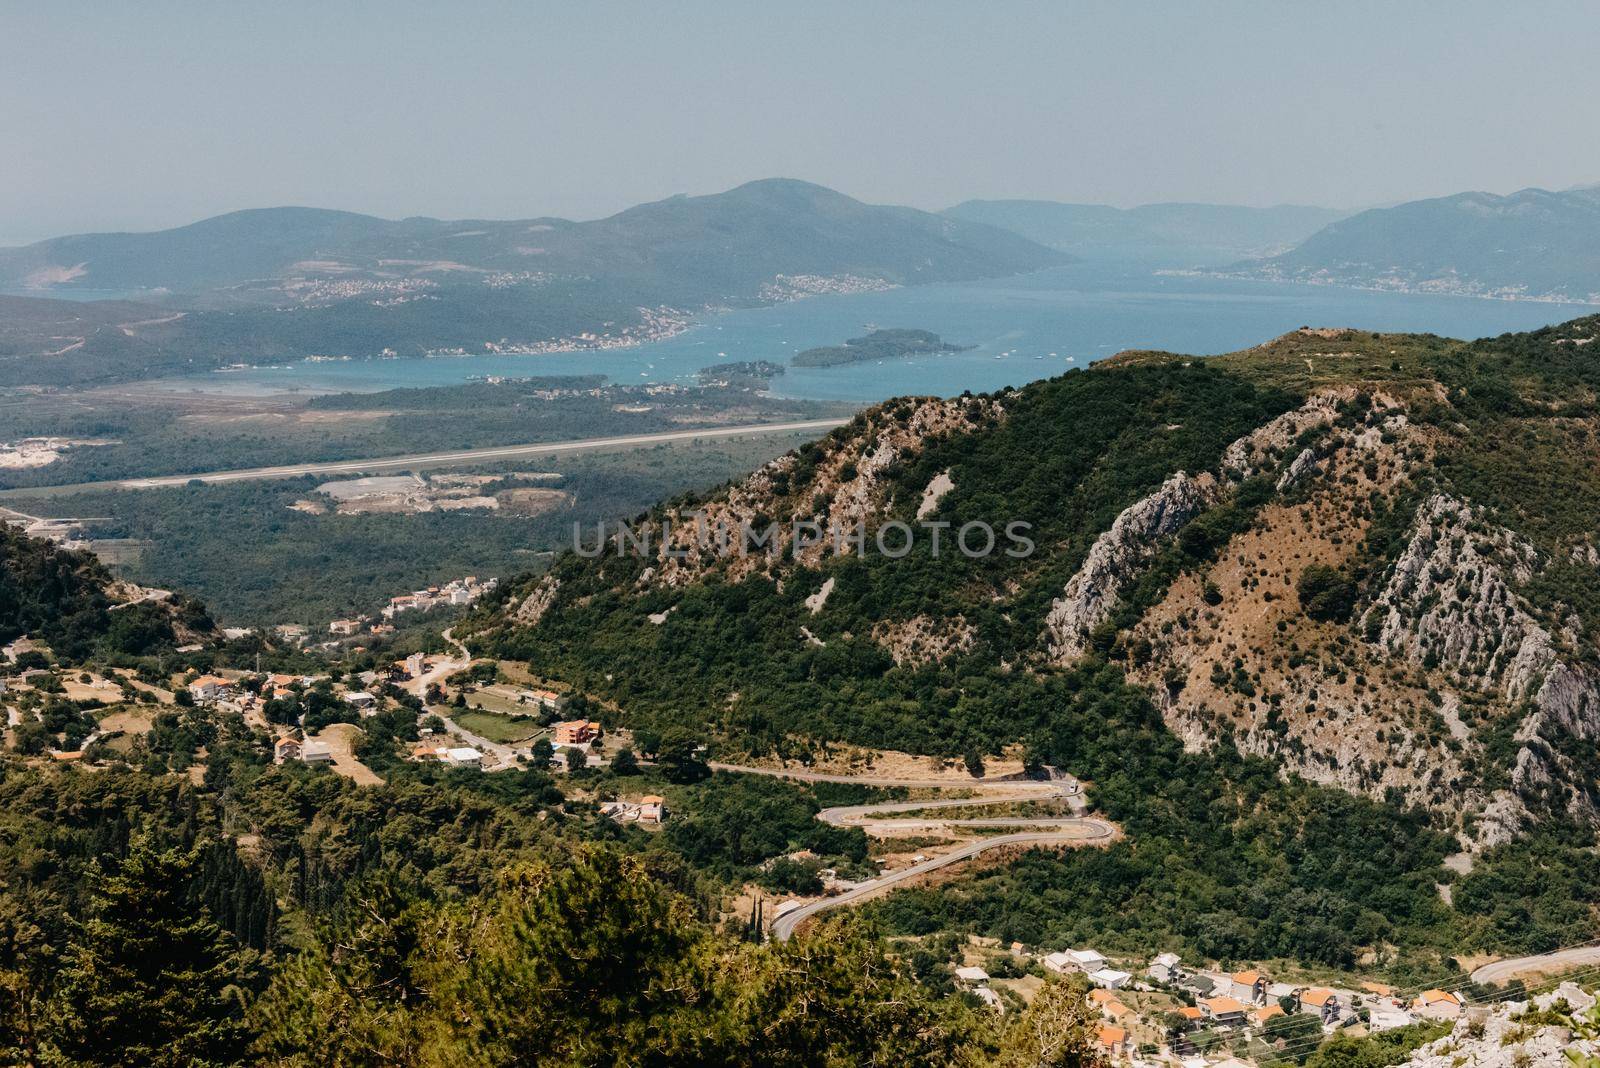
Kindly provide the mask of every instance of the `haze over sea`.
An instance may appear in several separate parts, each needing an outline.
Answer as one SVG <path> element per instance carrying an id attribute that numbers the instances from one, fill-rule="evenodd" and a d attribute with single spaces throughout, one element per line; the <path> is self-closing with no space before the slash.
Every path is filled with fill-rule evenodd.
<path id="1" fill-rule="evenodd" d="M 1304 325 L 1431 333 L 1466 338 L 1526 330 L 1596 312 L 1588 305 L 1506 301 L 1154 274 L 1147 268 L 1085 263 L 1004 279 L 825 297 L 711 316 L 681 335 L 633 348 L 530 356 L 475 356 L 402 360 L 349 360 L 211 373 L 153 383 L 161 388 L 242 394 L 357 391 L 456 384 L 482 377 L 605 373 L 614 384 L 694 383 L 699 368 L 734 361 L 767 360 L 786 364 L 794 353 L 812 346 L 837 344 L 874 326 L 932 329 L 951 343 L 975 346 L 967 352 L 826 368 L 792 368 L 772 381 L 773 393 L 792 397 L 870 403 L 898 395 L 982 392 L 1052 376 L 1134 347 L 1212 355 L 1253 345 Z"/>

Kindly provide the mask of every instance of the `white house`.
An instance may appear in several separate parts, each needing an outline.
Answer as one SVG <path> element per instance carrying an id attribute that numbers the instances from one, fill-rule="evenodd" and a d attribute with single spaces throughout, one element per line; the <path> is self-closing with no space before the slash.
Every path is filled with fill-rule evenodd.
<path id="1" fill-rule="evenodd" d="M 1267 988 L 1267 995 L 1269 1002 L 1274 1003 L 1278 1002 L 1285 998 L 1296 998 L 1299 992 L 1298 988 L 1290 984 L 1282 983 L 1270 983 Z"/>
<path id="2" fill-rule="evenodd" d="M 376 704 L 376 697 L 367 691 L 354 691 L 343 694 L 343 699 L 346 703 L 363 712 L 374 708 Z"/>
<path id="3" fill-rule="evenodd" d="M 474 748 L 468 747 L 458 747 L 443 750 L 441 757 L 442 761 L 453 766 L 464 767 L 476 767 L 481 768 L 483 757 L 481 752 Z"/>
<path id="4" fill-rule="evenodd" d="M 1375 1033 L 1409 1026 L 1417 1022 L 1415 1017 L 1403 1009 L 1391 1004 L 1384 1004 L 1368 1008 L 1368 1018 L 1366 1024 L 1369 1032 Z"/>
<path id="5" fill-rule="evenodd" d="M 1147 971 L 1147 975 L 1151 978 L 1164 983 L 1171 983 L 1179 977 L 1180 971 L 1179 967 L 1180 959 L 1177 954 L 1169 953 L 1164 953 L 1155 957 Z"/>
<path id="6" fill-rule="evenodd" d="M 1044 965 L 1051 970 L 1064 973 L 1080 972 L 1089 975 L 1106 967 L 1106 959 L 1094 950 L 1067 950 L 1047 955 L 1043 960 Z"/>
<path id="7" fill-rule="evenodd" d="M 1123 988 L 1133 978 L 1129 973 L 1109 968 L 1101 968 L 1089 973 L 1089 978 L 1096 986 L 1109 990 L 1115 990 Z"/>
<path id="8" fill-rule="evenodd" d="M 990 977 L 983 968 L 974 966 L 962 966 L 955 969 L 955 977 L 958 982 L 968 987 L 975 987 L 987 983 Z"/>
<path id="9" fill-rule="evenodd" d="M 1075 964 L 1078 970 L 1088 973 L 1102 969 L 1106 966 L 1106 957 L 1093 950 L 1066 950 L 1067 955 Z"/>
<path id="10" fill-rule="evenodd" d="M 300 760 L 306 764 L 323 764 L 332 762 L 332 756 L 331 749 L 327 743 L 308 739 L 302 744 Z"/>
<path id="11" fill-rule="evenodd" d="M 202 704 L 208 704 L 216 702 L 219 698 L 223 690 L 229 686 L 228 680 L 217 675 L 204 675 L 197 678 L 188 685 L 188 692 L 195 702 Z"/>

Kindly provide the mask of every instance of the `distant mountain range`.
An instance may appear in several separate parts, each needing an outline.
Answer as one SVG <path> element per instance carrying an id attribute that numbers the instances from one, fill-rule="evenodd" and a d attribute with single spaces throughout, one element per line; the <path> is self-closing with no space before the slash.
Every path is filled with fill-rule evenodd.
<path id="1" fill-rule="evenodd" d="M 772 178 L 711 196 L 669 198 L 588 223 L 549 218 L 510 221 L 411 219 L 393 221 L 351 213 L 305 208 L 252 209 L 154 233 L 76 235 L 0 251 L 0 291 L 13 294 L 0 309 L 0 384 L 82 382 L 140 377 L 226 363 L 309 356 L 414 356 L 436 351 L 541 351 L 622 344 L 667 334 L 706 308 L 749 306 L 821 294 L 1010 275 L 1068 262 L 1070 257 L 1007 230 L 906 208 L 869 205 L 810 183 Z M 25 299 L 76 295 L 152 300 L 161 308 L 45 307 Z"/>
<path id="2" fill-rule="evenodd" d="M 1472 192 L 1366 211 L 1327 226 L 1290 251 L 1258 263 L 1235 264 L 1235 272 L 1252 277 L 1412 291 L 1432 291 L 1504 298 L 1573 300 L 1600 303 L 1600 186 L 1557 192 L 1531 188 L 1505 196 Z"/>
<path id="3" fill-rule="evenodd" d="M 0 385 L 79 384 L 166 375 L 230 364 L 299 359 L 608 348 L 666 336 L 705 311 L 902 285 L 999 277 L 1071 262 L 1077 257 L 1206 270 L 1234 277 L 1479 296 L 1600 302 L 1600 187 L 1554 192 L 1532 189 L 1505 196 L 1471 193 L 1349 214 L 1326 208 L 1158 204 L 1129 209 L 1023 200 L 968 201 L 938 214 L 861 202 L 812 183 L 770 178 L 710 196 L 672 197 L 595 221 L 387 219 L 317 208 L 247 210 L 156 233 L 77 234 L 1 251 Z"/>
<path id="4" fill-rule="evenodd" d="M 1032 200 L 971 200 L 946 210 L 944 216 L 1004 228 L 1047 246 L 1082 256 L 1153 262 L 1185 266 L 1227 263 L 1243 258 L 1275 254 L 1294 246 L 1327 225 L 1351 213 L 1332 209 L 1289 205 L 1267 208 L 1188 203 L 1163 203 L 1123 209 L 1108 206 Z"/>
<path id="5" fill-rule="evenodd" d="M 1032 269 L 1064 261 L 1064 257 L 1004 230 L 905 208 L 868 205 L 821 186 L 773 178 L 710 196 L 680 196 L 638 206 L 604 219 L 586 222 L 549 218 L 504 221 L 415 218 L 395 221 L 346 212 L 294 207 L 247 210 L 157 232 L 74 235 L 0 251 L 0 289 L 69 296 L 76 289 L 98 292 L 202 294 L 213 291 L 276 302 L 293 293 L 295 285 L 318 279 L 446 278 L 496 272 L 537 272 L 564 276 L 599 275 L 661 292 L 664 300 L 752 299 L 779 275 L 854 275 L 892 284 L 965 279 Z"/>

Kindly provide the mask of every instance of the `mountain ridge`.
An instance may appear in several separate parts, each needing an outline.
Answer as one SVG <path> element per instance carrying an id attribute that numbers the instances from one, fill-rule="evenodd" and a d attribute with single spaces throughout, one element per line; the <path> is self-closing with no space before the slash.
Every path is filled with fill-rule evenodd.
<path id="1" fill-rule="evenodd" d="M 1600 254 L 1594 250 L 1600 237 L 1600 189 L 1586 186 L 1560 192 L 1531 187 L 1506 195 L 1472 191 L 1365 211 L 1333 223 L 1288 252 L 1254 263 L 1236 263 L 1230 270 L 1241 275 L 1267 279 L 1504 298 L 1600 302 Z"/>
<path id="2" fill-rule="evenodd" d="M 1000 229 L 903 208 L 868 205 L 826 188 L 792 180 L 764 180 L 709 196 L 668 198 L 589 222 L 548 219 L 502 221 L 390 220 L 320 209 L 254 209 L 150 234 L 78 235 L 0 252 L 0 289 L 24 287 L 27 297 L 0 297 L 16 313 L 0 323 L 0 385 L 93 383 L 311 356 L 419 356 L 442 352 L 539 352 L 612 347 L 667 336 L 708 310 L 765 305 L 814 295 L 1011 275 L 1067 262 L 1070 257 Z M 22 305 L 70 293 L 124 293 L 149 300 L 149 313 L 129 316 L 120 304 Z"/>
<path id="3" fill-rule="evenodd" d="M 980 224 L 941 225 L 938 216 L 908 208 L 869 205 L 813 183 L 774 178 L 752 181 L 717 194 L 676 196 L 636 205 L 597 220 L 579 221 L 551 217 L 499 220 L 477 218 L 449 220 L 419 215 L 396 220 L 341 210 L 293 206 L 244 209 L 161 230 L 66 235 L 0 251 L 0 286 L 32 286 L 46 293 L 80 285 L 98 290 L 181 291 L 238 286 L 319 256 L 348 256 L 347 270 L 375 268 L 396 255 L 452 255 L 457 266 L 499 269 L 551 260 L 559 269 L 577 269 L 587 241 L 594 247 L 587 268 L 607 267 L 615 273 L 635 266 L 619 243 L 630 237 L 668 244 L 719 231 L 725 241 L 737 223 L 760 222 L 763 238 L 784 238 L 783 220 L 792 220 L 789 236 L 834 220 L 882 227 L 891 219 L 959 248 L 962 241 L 1006 267 L 1044 266 L 1062 259 L 1005 231 Z M 635 255 L 664 251 L 644 246 Z M 557 248 L 533 247 L 554 240 Z"/>
<path id="4" fill-rule="evenodd" d="M 1103 257 L 1145 259 L 1186 266 L 1202 262 L 1221 262 L 1278 251 L 1292 246 L 1328 224 L 1351 213 L 1339 210 L 1299 205 L 1278 205 L 1266 208 L 1183 202 L 1157 203 L 1128 208 L 1038 200 L 970 200 L 944 210 L 945 215 L 1005 227 L 1048 246 L 1078 254 Z"/>
<path id="5" fill-rule="evenodd" d="M 1597 458 L 1600 317 L 1479 342 L 1310 328 L 1238 353 L 1208 358 L 1132 351 L 1082 371 L 987 397 L 896 399 L 710 497 L 674 503 L 730 528 L 776 521 L 776 549 L 738 555 L 649 516 L 659 540 L 645 556 L 607 551 L 599 563 L 568 557 L 483 623 L 489 645 L 606 694 L 613 675 L 631 680 L 616 696 L 648 720 L 691 721 L 753 751 L 804 752 L 808 739 L 957 755 L 1047 731 L 1048 679 L 1083 663 L 1106 664 L 1149 694 L 1168 729 L 1194 750 L 1226 745 L 1322 784 L 1429 808 L 1473 849 L 1507 840 L 1546 819 L 1600 823 L 1600 785 L 1584 749 L 1600 736 L 1600 562 L 1590 520 L 1600 497 Z M 1040 552 L 1023 560 L 929 555 L 925 541 L 902 559 L 805 542 L 789 523 L 918 524 L 929 518 L 950 524 L 1025 520 Z M 737 625 L 730 612 L 771 622 Z"/>

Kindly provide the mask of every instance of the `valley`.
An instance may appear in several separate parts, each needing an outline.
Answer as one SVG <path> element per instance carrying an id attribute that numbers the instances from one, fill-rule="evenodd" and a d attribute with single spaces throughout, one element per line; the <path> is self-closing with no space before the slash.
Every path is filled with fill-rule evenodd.
<path id="1" fill-rule="evenodd" d="M 1589 319 L 1486 341 L 1309 327 L 1217 358 L 1135 350 L 1023 387 L 955 398 L 903 397 L 838 420 L 707 427 L 464 458 L 436 492 L 493 500 L 527 486 L 566 502 L 548 515 L 365 504 L 360 484 L 321 481 L 368 463 L 335 460 L 312 477 L 198 480 L 104 491 L 70 486 L 11 491 L 16 512 L 120 516 L 159 591 L 119 583 L 92 558 L 8 535 L 8 782 L 163 783 L 212 797 L 260 856 L 225 877 L 244 908 L 223 918 L 248 944 L 279 944 L 267 929 L 324 895 L 360 894 L 366 855 L 436 854 L 428 895 L 484 894 L 475 858 L 581 848 L 583 865 L 670 869 L 684 915 L 659 929 L 677 938 L 713 923 L 772 954 L 880 930 L 928 989 L 1023 1015 L 1060 972 L 1111 989 L 1099 1041 L 1116 1027 L 1178 1052 L 1220 1044 L 1260 1060 L 1338 1040 L 1345 1014 L 1428 1039 L 1438 990 L 1457 1015 L 1581 973 L 1600 903 L 1597 807 L 1592 516 L 1599 514 Z M 774 524 L 766 550 L 744 554 L 681 534 L 589 559 L 561 548 L 553 523 L 643 511 L 635 529 L 661 529 L 673 508 L 738 525 Z M 794 518 L 826 524 L 1027 525 L 1029 553 L 938 552 L 920 539 L 898 554 L 797 540 Z M 350 414 L 460 404 L 574 388 L 558 379 L 434 392 L 325 395 L 293 410 Z M 424 551 L 431 581 L 507 569 L 456 607 L 397 610 L 431 591 L 394 594 L 381 614 L 369 591 L 411 589 Z M 1277 976 L 1294 1011 L 1234 1021 L 1227 986 L 1248 968 Z M 330 841 L 308 841 L 270 812 L 309 791 Z M 292 626 L 219 629 L 195 590 L 212 604 Z M 494 528 L 543 551 L 523 565 L 495 554 Z M 786 403 L 714 392 L 665 395 L 688 405 Z M 365 548 L 341 564 L 330 539 L 336 537 Z M 459 837 L 462 812 L 494 831 Z M 405 846 L 386 830 L 401 811 Z"/>
<path id="2" fill-rule="evenodd" d="M 956 4 L 207 4 L 10 5 L 0 43 L 0 579 L 0 1068 L 1600 1068 L 1600 141 L 1600 9 L 1586 4 Z"/>

